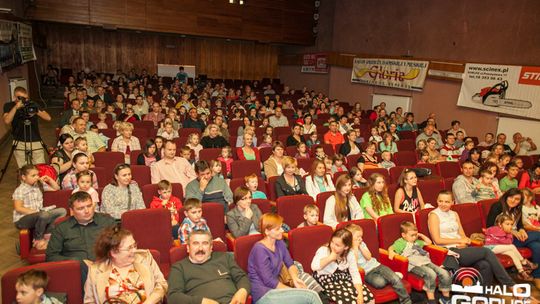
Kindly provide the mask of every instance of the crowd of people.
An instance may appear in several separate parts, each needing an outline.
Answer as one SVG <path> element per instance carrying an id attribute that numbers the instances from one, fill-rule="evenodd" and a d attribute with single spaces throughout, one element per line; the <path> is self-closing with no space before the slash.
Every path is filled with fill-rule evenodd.
<path id="1" fill-rule="evenodd" d="M 419 233 L 415 223 L 401 223 L 401 236 L 389 249 L 391 259 L 397 254 L 409 257 L 409 271 L 424 279 L 426 296 L 430 303 L 435 303 L 435 289 L 440 289 L 439 303 L 450 303 L 451 272 L 460 267 L 477 267 L 487 285 L 496 281 L 512 287 L 515 283 L 494 254 L 507 254 L 514 261 L 519 280 L 532 281 L 540 288 L 540 210 L 533 201 L 540 190 L 540 162 L 526 168 L 521 157 L 536 154 L 537 147 L 531 139 L 516 132 L 508 146 L 505 134 L 487 134 L 480 144 L 456 120 L 447 131 L 438 127 L 434 112 L 422 123 L 417 123 L 413 113 L 404 113 L 400 107 L 389 113 L 385 103 L 364 111 L 359 104 L 348 105 L 306 89 L 296 92 L 285 86 L 278 95 L 270 83 L 255 82 L 236 88 L 210 82 L 190 85 L 181 70 L 175 79 L 169 80 L 145 73 L 126 75 L 119 71 L 114 75 L 80 73 L 69 78 L 65 93 L 69 106 L 60 117 L 58 127 L 58 147 L 50 156 L 47 175 L 42 166 L 25 165 L 20 168 L 20 184 L 13 194 L 13 221 L 18 229 L 33 229 L 33 247 L 45 251 L 47 261 L 78 260 L 81 264 L 85 303 L 101 303 L 119 300 L 129 303 L 158 303 L 166 296 L 171 303 L 244 303 L 250 294 L 255 303 L 275 303 L 286 299 L 295 303 L 374 303 L 374 298 L 365 283 L 379 289 L 390 283 L 402 303 L 412 303 L 397 274 L 376 260 L 363 241 L 361 227 L 353 224 L 336 229 L 340 223 L 361 219 L 374 219 L 394 213 L 413 213 L 431 207 L 428 223 L 430 236 Z M 327 244 L 313 253 L 313 277 L 303 271 L 302 266 L 292 260 L 282 233 L 291 229 L 278 214 L 262 212 L 252 199 L 270 199 L 269 193 L 259 190 L 259 175 L 275 192 L 276 197 L 308 195 L 315 201 L 320 193 L 331 192 L 323 211 L 315 204 L 305 205 L 301 227 L 327 225 L 335 229 Z M 166 208 L 171 214 L 171 238 L 188 247 L 189 257 L 173 265 L 167 281 L 148 250 L 139 249 L 132 233 L 119 226 L 123 212 L 146 208 Z M 263 238 L 251 250 L 246 274 L 230 255 L 212 251 L 213 237 L 202 210 L 207 201 L 223 204 L 227 228 L 235 238 L 260 233 Z M 441 190 L 436 201 L 426 202 L 418 186 L 419 168 L 440 162 L 459 162 L 462 174 L 456 177 L 451 192 Z M 474 247 L 461 226 L 459 215 L 451 209 L 452 204 L 474 203 L 487 199 L 498 199 L 488 214 L 485 246 Z M 402 170 L 394 196 L 389 193 L 389 181 L 380 173 L 366 174 L 371 169 L 389 169 L 396 166 L 394 159 L 405 133 L 414 134 L 418 167 Z M 109 150 L 123 153 L 125 160 L 114 167 L 112 181 L 100 180 L 92 169 L 99 165 L 92 154 Z M 158 190 L 151 202 L 145 202 L 139 185 L 133 179 L 130 163 L 148 166 Z M 237 160 L 253 161 L 259 163 L 256 172 L 244 177 L 243 186 L 231 190 L 231 164 Z M 68 204 L 70 216 L 59 224 L 58 219 L 66 216 L 68 210 L 43 205 L 43 191 L 73 190 Z M 443 266 L 433 264 L 422 247 L 432 243 L 449 248 L 451 253 Z M 30 285 L 36 290 L 45 288 L 43 274 L 32 273 L 18 281 L 18 290 Z M 148 121 L 154 126 L 152 138 L 138 138 L 133 134 L 140 121 Z M 209 161 L 199 157 L 202 149 L 221 149 L 218 157 Z M 515 247 L 528 247 L 533 253 L 530 262 Z M 180 183 L 185 197 L 173 196 L 172 186 Z M 311 159 L 309 170 L 298 167 L 301 159 Z M 360 198 L 353 195 L 353 189 L 365 189 Z M 363 283 L 357 267 L 363 268 L 366 275 Z M 180 137 L 183 129 L 191 130 L 184 140 Z M 286 134 L 276 132 L 289 128 Z"/>

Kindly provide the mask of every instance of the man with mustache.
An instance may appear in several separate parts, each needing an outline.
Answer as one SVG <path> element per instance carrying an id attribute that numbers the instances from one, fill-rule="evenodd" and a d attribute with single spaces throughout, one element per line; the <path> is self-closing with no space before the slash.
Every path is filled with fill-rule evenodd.
<path id="1" fill-rule="evenodd" d="M 187 244 L 188 257 L 172 265 L 168 280 L 169 288 L 167 296 L 168 303 L 211 304 L 220 304 L 222 303 L 241 304 L 245 303 L 250 290 L 250 285 L 249 280 L 246 274 L 236 263 L 232 255 L 225 252 L 212 252 L 212 235 L 207 231 L 193 231 L 189 236 Z"/>

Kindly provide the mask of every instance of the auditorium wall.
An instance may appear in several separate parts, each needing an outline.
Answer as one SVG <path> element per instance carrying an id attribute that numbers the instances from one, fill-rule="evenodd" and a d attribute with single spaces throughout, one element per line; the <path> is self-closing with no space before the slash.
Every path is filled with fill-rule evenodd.
<path id="1" fill-rule="evenodd" d="M 176 64 L 195 65 L 198 74 L 205 74 L 212 78 L 249 79 L 274 78 L 278 77 L 278 46 L 256 42 L 207 38 L 183 37 L 178 35 L 118 30 L 108 30 L 74 25 L 45 23 L 34 23 L 34 30 L 36 38 L 39 42 L 37 46 L 37 54 L 40 66 L 45 67 L 50 63 L 63 68 L 71 68 L 77 71 L 87 67 L 97 71 L 114 72 L 118 69 L 126 70 L 133 67 L 139 70 L 145 68 L 152 73 L 157 71 L 157 64 Z"/>

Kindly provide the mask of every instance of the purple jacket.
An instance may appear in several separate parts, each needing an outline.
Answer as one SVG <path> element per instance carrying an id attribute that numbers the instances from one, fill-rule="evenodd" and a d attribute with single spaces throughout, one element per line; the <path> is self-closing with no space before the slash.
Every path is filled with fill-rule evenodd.
<path id="1" fill-rule="evenodd" d="M 493 226 L 488 228 L 487 228 L 485 232 L 486 237 L 485 241 L 485 245 L 505 245 L 512 244 L 513 242 L 513 236 L 511 233 L 507 233 L 503 231 L 503 229 L 498 226 Z"/>
<path id="2" fill-rule="evenodd" d="M 251 291 L 254 302 L 255 303 L 269 291 L 276 288 L 279 282 L 279 275 L 283 264 L 288 268 L 294 263 L 283 241 L 280 240 L 275 242 L 275 252 L 273 252 L 261 243 L 256 243 L 250 253 L 248 261 L 248 274 L 251 285 Z"/>

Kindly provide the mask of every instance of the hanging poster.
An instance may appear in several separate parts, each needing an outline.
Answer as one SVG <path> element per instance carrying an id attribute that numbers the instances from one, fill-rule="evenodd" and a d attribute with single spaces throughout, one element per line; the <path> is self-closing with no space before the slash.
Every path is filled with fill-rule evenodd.
<path id="1" fill-rule="evenodd" d="M 304 54 L 303 59 L 303 64 L 301 68 L 301 73 L 328 73 L 327 56 L 325 53 L 317 53 L 315 54 Z"/>
<path id="2" fill-rule="evenodd" d="M 540 116 L 540 67 L 530 66 L 497 65 L 493 64 L 480 64 L 468 63 L 465 67 L 465 71 L 457 105 L 465 107 L 538 119 Z"/>
<path id="3" fill-rule="evenodd" d="M 32 35 L 32 26 L 22 23 L 18 23 L 18 42 L 19 52 L 21 57 L 22 63 L 28 62 L 29 61 L 36 60 L 36 57 L 33 44 Z"/>
<path id="4" fill-rule="evenodd" d="M 429 64 L 429 61 L 402 60 L 398 59 L 363 58 L 355 58 L 354 60 L 351 78 L 351 82 L 363 84 L 389 87 L 417 91 L 422 91 L 427 73 Z"/>
<path id="5" fill-rule="evenodd" d="M 16 23 L 9 21 L 0 21 L 0 69 L 9 66 L 16 64 L 18 59 L 17 50 L 17 28 Z"/>

